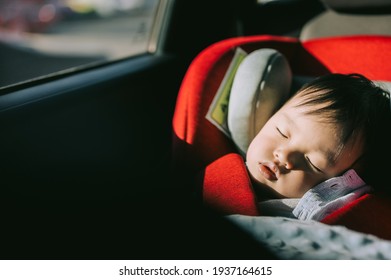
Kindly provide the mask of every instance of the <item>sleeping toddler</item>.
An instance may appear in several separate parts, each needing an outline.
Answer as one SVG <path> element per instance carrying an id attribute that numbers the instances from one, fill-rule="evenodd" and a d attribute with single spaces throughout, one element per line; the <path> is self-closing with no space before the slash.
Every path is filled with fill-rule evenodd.
<path id="1" fill-rule="evenodd" d="M 387 163 L 390 153 L 390 94 L 360 74 L 329 74 L 318 78 L 305 85 L 270 118 L 251 142 L 246 155 L 246 164 L 256 193 L 259 198 L 260 212 L 266 215 L 280 215 L 302 219 L 321 220 L 329 213 L 341 207 L 347 203 L 372 190 L 370 185 L 382 186 L 378 179 L 387 172 Z"/>

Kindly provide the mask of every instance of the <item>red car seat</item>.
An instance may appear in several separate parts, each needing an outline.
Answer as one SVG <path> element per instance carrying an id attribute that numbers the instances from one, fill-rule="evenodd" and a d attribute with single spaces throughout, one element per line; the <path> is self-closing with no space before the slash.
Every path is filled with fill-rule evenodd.
<path id="1" fill-rule="evenodd" d="M 306 76 L 313 77 L 329 73 L 360 73 L 373 80 L 391 81 L 391 36 L 377 35 L 358 35 L 331 37 L 314 39 L 303 42 L 296 38 L 264 35 L 234 38 L 215 43 L 200 53 L 191 64 L 183 80 L 177 100 L 173 121 L 173 161 L 175 174 L 180 182 L 194 185 L 202 190 L 203 198 L 207 205 L 224 214 L 262 215 L 257 208 L 255 197 L 244 163 L 243 158 L 232 139 L 210 122 L 206 117 L 210 106 L 238 47 L 249 53 L 262 48 L 271 48 L 283 54 L 289 62 L 293 76 Z M 322 222 L 330 224 L 344 225 L 351 229 L 372 234 L 385 239 L 391 239 L 391 200 L 379 194 L 368 194 L 327 216 Z"/>

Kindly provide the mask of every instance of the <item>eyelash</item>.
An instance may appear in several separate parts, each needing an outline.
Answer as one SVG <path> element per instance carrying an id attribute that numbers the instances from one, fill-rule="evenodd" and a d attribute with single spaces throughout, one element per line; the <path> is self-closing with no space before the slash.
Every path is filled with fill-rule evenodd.
<path id="1" fill-rule="evenodd" d="M 281 132 L 281 131 L 277 126 L 276 128 L 277 130 L 281 136 L 287 139 L 288 139 L 288 136 Z"/>
<path id="2" fill-rule="evenodd" d="M 313 169 L 318 172 L 323 173 L 323 171 L 318 168 L 314 165 L 313 164 L 307 156 L 305 157 L 308 163 L 311 167 Z"/>

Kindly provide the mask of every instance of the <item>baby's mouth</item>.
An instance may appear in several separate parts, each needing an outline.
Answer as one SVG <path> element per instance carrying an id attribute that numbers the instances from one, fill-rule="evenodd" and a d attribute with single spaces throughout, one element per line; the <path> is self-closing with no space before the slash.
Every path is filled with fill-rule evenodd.
<path id="1" fill-rule="evenodd" d="M 269 163 L 265 162 L 267 163 L 259 163 L 259 171 L 264 178 L 270 181 L 274 181 L 278 180 L 279 174 L 278 167 L 273 163 Z"/>

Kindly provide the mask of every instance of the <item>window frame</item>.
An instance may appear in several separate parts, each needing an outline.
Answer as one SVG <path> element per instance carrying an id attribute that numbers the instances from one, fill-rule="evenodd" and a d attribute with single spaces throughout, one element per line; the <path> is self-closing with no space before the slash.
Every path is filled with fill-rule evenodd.
<path id="1" fill-rule="evenodd" d="M 147 47 L 144 53 L 130 55 L 123 58 L 88 63 L 68 68 L 29 79 L 3 86 L 0 86 L 0 97 L 13 92 L 18 92 L 18 95 L 25 95 L 20 93 L 22 90 L 48 83 L 58 80 L 67 79 L 73 75 L 81 75 L 86 72 L 91 71 L 98 73 L 100 68 L 108 68 L 109 73 L 117 73 L 116 67 L 112 65 L 118 64 L 118 69 L 122 68 L 124 64 L 128 64 L 128 61 L 134 60 L 134 67 L 130 65 L 130 70 L 129 74 L 133 73 L 135 68 L 136 70 L 142 61 L 149 61 L 147 64 L 150 65 L 150 60 L 142 58 L 148 56 L 158 56 L 164 54 L 164 46 L 167 39 L 167 33 L 171 14 L 175 0 L 157 0 L 154 18 L 147 42 Z M 0 108 L 4 107 L 0 102 Z M 88 79 L 88 73 L 87 76 L 82 76 Z M 4 98 L 0 100 L 4 103 Z M 113 77 L 112 75 L 108 75 L 109 77 Z"/>

